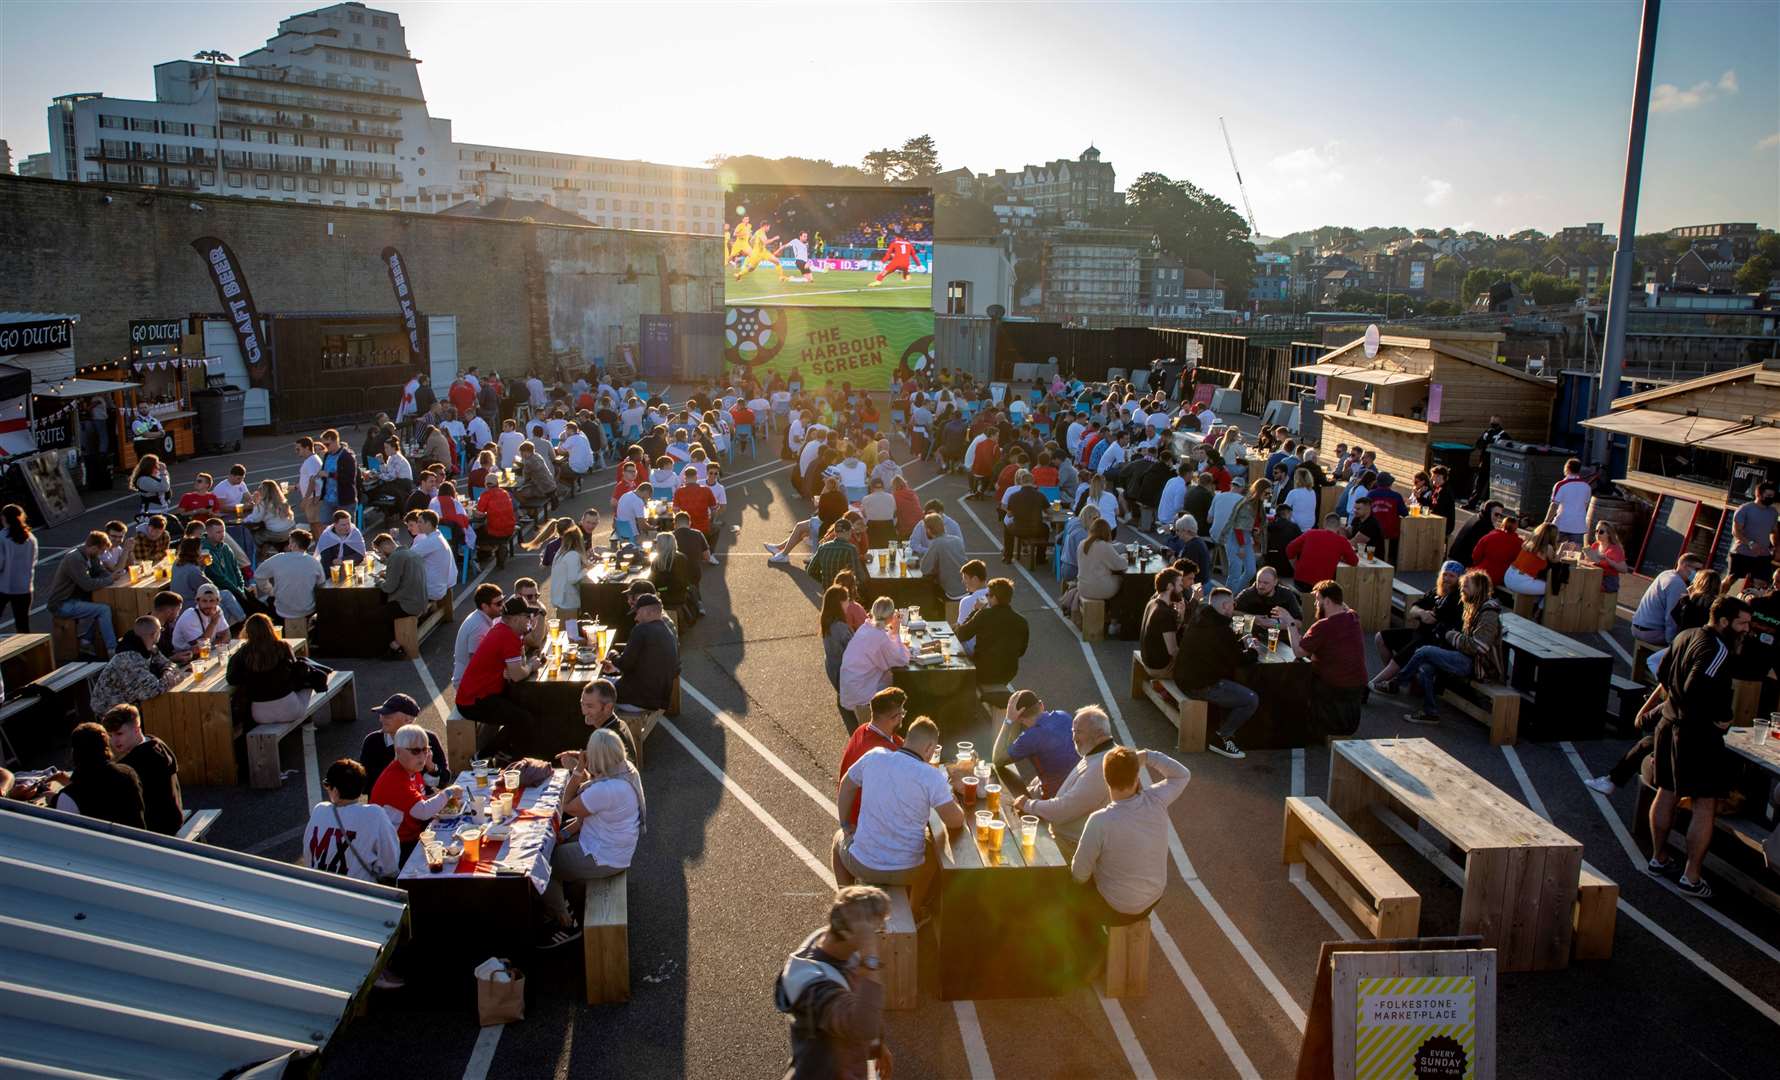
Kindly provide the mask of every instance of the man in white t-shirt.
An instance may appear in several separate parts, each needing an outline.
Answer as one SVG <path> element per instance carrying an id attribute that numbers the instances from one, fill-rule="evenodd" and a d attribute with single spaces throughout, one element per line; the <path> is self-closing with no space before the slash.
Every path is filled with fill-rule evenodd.
<path id="1" fill-rule="evenodd" d="M 589 439 L 574 422 L 569 422 L 566 428 L 562 448 L 566 452 L 569 469 L 578 475 L 585 475 L 593 469 L 594 453 Z"/>
<path id="2" fill-rule="evenodd" d="M 485 582 L 477 587 L 474 594 L 474 608 L 461 621 L 454 643 L 454 664 L 451 682 L 454 686 L 460 682 L 470 658 L 490 628 L 500 619 L 504 599 L 501 588 L 493 583 Z"/>
<path id="3" fill-rule="evenodd" d="M 549 400 L 545 386 L 543 382 L 536 373 L 531 373 L 525 381 L 529 404 L 534 411 L 544 409 L 548 404 Z"/>
<path id="4" fill-rule="evenodd" d="M 470 441 L 474 449 L 479 451 L 482 447 L 494 441 L 493 435 L 488 423 L 480 414 L 471 414 L 470 420 L 465 425 L 465 434 Z"/>
<path id="5" fill-rule="evenodd" d="M 614 511 L 615 531 L 622 537 L 628 529 L 630 539 L 640 539 L 646 526 L 648 500 L 653 498 L 653 485 L 646 481 L 621 496 Z"/>
<path id="6" fill-rule="evenodd" d="M 504 420 L 498 442 L 500 467 L 504 470 L 512 468 L 517 460 L 520 447 L 526 438 L 519 430 L 515 420 Z"/>
<path id="7" fill-rule="evenodd" d="M 420 555 L 426 572 L 427 596 L 430 601 L 436 601 L 444 597 L 457 579 L 456 561 L 444 536 L 438 532 L 439 515 L 431 510 L 414 510 L 405 515 L 404 521 L 412 538 L 411 549 Z"/>
<path id="8" fill-rule="evenodd" d="M 323 466 L 323 459 L 316 453 L 314 440 L 306 435 L 296 440 L 295 451 L 300 460 L 297 489 L 297 494 L 306 521 L 312 532 L 318 531 L 321 525 L 319 516 L 321 487 L 319 476 Z"/>
<path id="9" fill-rule="evenodd" d="M 224 507 L 247 504 L 249 500 L 249 489 L 245 480 L 246 472 L 244 466 L 234 465 L 228 477 L 214 485 L 212 492 Z"/>
<path id="10" fill-rule="evenodd" d="M 1202 432 L 1208 433 L 1219 424 L 1219 419 L 1207 403 L 1195 416 Z"/>
<path id="11" fill-rule="evenodd" d="M 956 625 L 962 625 L 987 597 L 988 570 L 985 563 L 978 559 L 972 559 L 961 566 L 960 574 L 966 593 L 960 600 Z M 975 639 L 961 642 L 966 654 L 974 654 Z"/>
<path id="12" fill-rule="evenodd" d="M 1581 544 L 1586 543 L 1588 505 L 1592 497 L 1592 488 L 1581 476 L 1581 462 L 1576 458 L 1569 458 L 1564 464 L 1564 476 L 1553 486 L 1547 520 L 1555 523 L 1561 540 Z"/>
<path id="13" fill-rule="evenodd" d="M 939 870 L 926 838 L 930 811 L 936 811 L 947 829 L 955 833 L 965 827 L 965 813 L 952 794 L 947 773 L 928 763 L 938 739 L 938 728 L 925 716 L 910 726 L 900 749 L 879 746 L 857 759 L 842 779 L 836 799 L 837 818 L 841 824 L 832 844 L 831 863 L 837 884 L 907 885 L 911 907 L 918 919 L 924 914 L 926 897 Z M 857 826 L 848 827 L 855 796 L 860 799 Z"/>
<path id="14" fill-rule="evenodd" d="M 787 241 L 778 251 L 789 252 L 797 273 L 787 276 L 784 271 L 784 261 L 780 262 L 780 280 L 786 282 L 798 282 L 809 283 L 813 281 L 813 267 L 809 264 L 808 233 L 804 232 Z"/>

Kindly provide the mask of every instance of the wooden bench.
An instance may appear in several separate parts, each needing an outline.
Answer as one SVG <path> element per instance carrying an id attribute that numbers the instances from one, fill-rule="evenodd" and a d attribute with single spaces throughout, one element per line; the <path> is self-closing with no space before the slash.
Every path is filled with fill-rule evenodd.
<path id="1" fill-rule="evenodd" d="M 1077 627 L 1084 641 L 1099 641 L 1105 639 L 1106 605 L 1104 601 L 1083 598 L 1079 601 L 1081 610 L 1076 620 Z"/>
<path id="2" fill-rule="evenodd" d="M 1205 701 L 1191 698 L 1172 680 L 1156 677 L 1143 665 L 1140 650 L 1133 650 L 1130 693 L 1131 700 L 1149 699 L 1177 729 L 1177 750 L 1194 753 L 1206 751 L 1209 724 L 1209 705 Z"/>
<path id="3" fill-rule="evenodd" d="M 306 745 L 313 740 L 313 728 L 309 721 L 326 706 L 334 720 L 357 720 L 358 713 L 352 672 L 336 671 L 329 675 L 328 688 L 313 695 L 303 717 L 281 724 L 261 724 L 251 727 L 245 734 L 249 783 L 253 788 L 270 789 L 280 787 L 282 780 L 279 749 L 282 739 L 294 730 L 303 729 Z"/>
<path id="4" fill-rule="evenodd" d="M 448 591 L 443 597 L 433 602 L 428 612 L 423 616 L 404 616 L 396 618 L 393 625 L 394 638 L 409 660 L 419 660 L 420 643 L 438 626 L 452 621 L 453 612 L 452 593 Z"/>
<path id="5" fill-rule="evenodd" d="M 194 842 L 202 842 L 205 836 L 219 818 L 222 812 L 218 809 L 205 809 L 203 810 L 186 810 L 183 824 L 175 834 L 178 838 Z"/>
<path id="6" fill-rule="evenodd" d="M 1491 746 L 1513 745 L 1517 742 L 1519 718 L 1523 696 L 1519 691 L 1507 685 L 1472 682 L 1461 689 L 1448 688 L 1441 692 L 1441 700 L 1468 716 L 1485 724 L 1490 730 Z"/>
<path id="7" fill-rule="evenodd" d="M 890 886 L 885 888 L 890 901 L 890 911 L 879 952 L 882 965 L 880 976 L 885 992 L 885 1008 L 900 1010 L 912 1009 L 917 1005 L 918 989 L 918 944 L 917 929 L 906 886 Z"/>
<path id="8" fill-rule="evenodd" d="M 1607 959 L 1612 955 L 1619 890 L 1618 885 L 1601 874 L 1585 861 L 1582 865 L 1576 902 L 1573 911 L 1572 960 Z"/>
<path id="9" fill-rule="evenodd" d="M 471 761 L 480 754 L 482 724 L 464 718 L 454 705 L 447 719 L 444 743 L 449 766 L 456 773 L 470 768 Z"/>
<path id="10" fill-rule="evenodd" d="M 1126 925 L 1107 927 L 1107 950 L 1105 968 L 1105 997 L 1117 999 L 1143 998 L 1147 993 L 1151 938 L 1149 917 Z"/>
<path id="11" fill-rule="evenodd" d="M 40 689 L 45 695 L 53 697 L 67 711 L 69 704 L 83 718 L 91 718 L 91 708 L 88 694 L 90 681 L 105 667 L 104 663 L 96 661 L 84 661 L 65 664 L 50 673 L 39 678 L 29 685 Z"/>
<path id="12" fill-rule="evenodd" d="M 1635 638 L 1631 659 L 1632 678 L 1638 682 L 1653 686 L 1656 680 L 1649 670 L 1647 663 L 1649 656 L 1663 648 Z"/>
<path id="13" fill-rule="evenodd" d="M 52 617 L 52 631 L 53 653 L 58 662 L 67 663 L 75 661 L 80 654 L 79 621 L 75 619 L 59 617 Z"/>
<path id="14" fill-rule="evenodd" d="M 1732 678 L 1731 723 L 1740 726 L 1748 726 L 1758 712 L 1763 685 L 1762 680 L 1755 680 Z"/>
<path id="15" fill-rule="evenodd" d="M 310 639 L 314 618 L 314 614 L 283 619 L 283 636 L 287 639 Z"/>
<path id="16" fill-rule="evenodd" d="M 1400 578 L 1392 578 L 1392 594 L 1391 601 L 1394 614 L 1406 618 L 1410 606 L 1423 595 L 1425 590 L 1419 589 Z"/>
<path id="17" fill-rule="evenodd" d="M 628 941 L 628 871 L 613 876 L 588 882 L 583 908 L 582 935 L 586 1000 L 588 1004 L 602 1004 L 628 1001 L 631 995 Z"/>
<path id="18" fill-rule="evenodd" d="M 1015 544 L 1015 561 L 1031 570 L 1037 570 L 1048 563 L 1047 553 L 1051 545 L 1048 540 L 1031 537 L 1017 537 Z"/>
<path id="19" fill-rule="evenodd" d="M 634 763 L 639 769 L 642 767 L 646 740 L 664 714 L 664 710 L 633 710 L 626 708 L 619 708 L 615 714 L 624 725 L 635 748 L 636 759 Z"/>
<path id="20" fill-rule="evenodd" d="M 1613 696 L 1613 714 L 1617 719 L 1622 731 L 1633 731 L 1633 721 L 1652 691 L 1652 687 L 1625 676 L 1615 674 L 1610 677 L 1610 685 Z"/>
<path id="21" fill-rule="evenodd" d="M 1318 875 L 1377 940 L 1418 937 L 1421 898 L 1395 870 L 1388 865 L 1360 835 L 1331 810 L 1321 798 L 1292 796 L 1286 799 L 1281 860 L 1287 864 L 1303 862 Z"/>

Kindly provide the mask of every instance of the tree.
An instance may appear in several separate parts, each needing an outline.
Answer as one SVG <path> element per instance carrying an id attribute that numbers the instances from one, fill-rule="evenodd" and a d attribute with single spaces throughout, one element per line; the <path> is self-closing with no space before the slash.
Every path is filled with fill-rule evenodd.
<path id="1" fill-rule="evenodd" d="M 1433 268 L 1433 278 L 1435 290 L 1443 294 L 1455 294 L 1459 288 L 1465 271 L 1462 262 L 1450 256 L 1441 256 L 1435 260 Z M 1455 295 L 1453 299 L 1461 299 Z"/>
<path id="2" fill-rule="evenodd" d="M 1268 242 L 1262 250 L 1268 253 L 1290 255 L 1294 254 L 1294 247 L 1286 238 L 1280 238 Z"/>
<path id="3" fill-rule="evenodd" d="M 923 134 L 906 140 L 899 151 L 899 171 L 898 180 L 907 181 L 937 175 L 942 169 L 935 141 L 931 135 Z"/>
<path id="4" fill-rule="evenodd" d="M 1153 235 L 1162 249 L 1180 256 L 1193 267 L 1213 274 L 1229 299 L 1239 303 L 1246 296 L 1253 274 L 1256 249 L 1249 239 L 1248 222 L 1231 205 L 1186 181 L 1175 181 L 1157 172 L 1140 174 L 1127 188 L 1125 203 L 1096 215 L 1095 223 L 1144 230 Z"/>
<path id="5" fill-rule="evenodd" d="M 900 169 L 899 151 L 891 148 L 882 148 L 866 153 L 861 162 L 860 169 L 869 176 L 883 183 L 891 183 Z"/>
<path id="6" fill-rule="evenodd" d="M 1506 275 L 1502 270 L 1490 267 L 1476 267 L 1465 274 L 1460 287 L 1460 303 L 1468 305 L 1478 296 L 1487 291 L 1497 281 Z"/>
<path id="7" fill-rule="evenodd" d="M 999 236 L 1000 224 L 989 204 L 973 199 L 942 193 L 936 196 L 934 229 L 935 237 L 943 240 L 994 237 Z"/>
<path id="8" fill-rule="evenodd" d="M 881 178 L 851 166 L 839 165 L 827 160 L 790 157 L 771 159 L 753 155 L 719 155 L 709 158 L 706 164 L 719 172 L 724 182 L 744 184 L 829 185 L 855 185 L 879 183 Z"/>
<path id="9" fill-rule="evenodd" d="M 1765 291 L 1774 274 L 1774 262 L 1767 255 L 1757 254 L 1746 261 L 1737 271 L 1734 279 L 1739 290 L 1745 292 L 1752 293 Z"/>

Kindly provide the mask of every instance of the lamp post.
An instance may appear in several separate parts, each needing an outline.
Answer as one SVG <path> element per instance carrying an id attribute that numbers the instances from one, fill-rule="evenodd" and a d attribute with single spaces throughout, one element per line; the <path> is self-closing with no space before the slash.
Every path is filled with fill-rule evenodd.
<path id="1" fill-rule="evenodd" d="M 194 54 L 194 60 L 210 63 L 211 71 L 210 87 L 213 99 L 216 145 L 215 180 L 215 191 L 219 196 L 223 191 L 222 135 L 220 121 L 220 90 L 218 65 L 222 63 L 233 63 L 234 57 L 220 50 L 203 50 Z"/>

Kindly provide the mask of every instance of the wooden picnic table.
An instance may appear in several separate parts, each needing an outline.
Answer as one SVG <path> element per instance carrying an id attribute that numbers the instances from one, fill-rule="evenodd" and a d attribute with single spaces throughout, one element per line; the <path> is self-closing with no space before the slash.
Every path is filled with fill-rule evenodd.
<path id="1" fill-rule="evenodd" d="M 1509 685 L 1531 699 L 1532 710 L 1522 709 L 1521 730 L 1524 735 L 1530 715 L 1539 738 L 1565 738 L 1600 734 L 1607 712 L 1614 658 L 1568 635 L 1508 611 L 1501 616 L 1505 644 L 1510 656 Z"/>
<path id="2" fill-rule="evenodd" d="M 331 572 L 315 593 L 315 619 L 321 638 L 318 651 L 327 656 L 381 658 L 387 654 L 394 638 L 393 621 L 386 609 L 388 598 L 380 587 L 381 573 L 364 579 L 338 580 Z"/>
<path id="3" fill-rule="evenodd" d="M 1582 845 L 1425 738 L 1339 741 L 1332 744 L 1327 803 L 1347 824 L 1375 845 L 1403 840 L 1425 855 L 1439 851 L 1415 830 L 1424 823 L 1463 853 L 1463 885 L 1458 934 L 1481 934 L 1486 947 L 1497 948 L 1503 971 L 1554 970 L 1568 966 L 1571 954 L 1572 920 L 1582 869 Z"/>
<path id="4" fill-rule="evenodd" d="M 862 600 L 868 609 L 877 596 L 890 596 L 897 608 L 918 607 L 926 619 L 943 619 L 945 615 L 944 603 L 936 583 L 921 573 L 918 559 L 905 549 L 900 549 L 904 558 L 898 560 L 890 549 L 872 549 L 867 551 L 864 561 L 867 578 L 860 582 Z"/>
<path id="5" fill-rule="evenodd" d="M 1245 747 L 1260 749 L 1298 748 L 1321 743 L 1327 732 L 1316 729 L 1310 707 L 1313 678 L 1310 663 L 1293 650 L 1285 633 L 1281 632 L 1276 652 L 1266 649 L 1267 631 L 1262 628 L 1256 635 L 1261 641 L 1260 663 L 1240 668 L 1237 679 L 1256 692 L 1260 700 L 1258 710 L 1241 729 L 1240 740 Z"/>
<path id="6" fill-rule="evenodd" d="M 628 603 L 627 591 L 631 583 L 649 577 L 649 564 L 638 551 L 630 550 L 617 553 L 595 552 L 593 563 L 585 570 L 579 583 L 580 600 L 579 613 L 583 618 L 594 619 L 608 625 L 627 629 L 633 622 Z"/>
<path id="7" fill-rule="evenodd" d="M 510 684 L 507 689 L 509 696 L 532 714 L 533 723 L 523 732 L 503 732 L 502 747 L 514 754 L 551 760 L 562 751 L 583 749 L 590 733 L 581 716 L 580 699 L 585 687 L 603 676 L 600 665 L 613 642 L 613 628 L 603 627 L 591 663 L 581 664 L 575 647 L 561 630 L 544 644 L 545 655 L 550 655 L 557 645 L 561 646 L 562 663 L 554 667 L 547 664 L 522 681 Z"/>
<path id="8" fill-rule="evenodd" d="M 1568 566 L 1568 579 L 1560 591 L 1545 597 L 1540 619 L 1543 626 L 1553 631 L 1570 632 L 1593 632 L 1598 628 L 1600 604 L 1614 602 L 1614 595 L 1602 592 L 1603 568 L 1573 556 L 1564 560 Z"/>
<path id="9" fill-rule="evenodd" d="M 138 617 L 153 614 L 153 598 L 160 592 L 171 588 L 172 554 L 153 565 L 149 574 L 142 574 L 135 583 L 130 580 L 130 566 L 143 564 L 125 563 L 120 565 L 118 576 L 112 585 L 94 590 L 92 600 L 110 606 L 114 630 L 120 636 L 131 631 Z M 172 627 L 164 627 L 165 632 L 171 633 Z"/>
<path id="10" fill-rule="evenodd" d="M 56 670 L 52 635 L 45 633 L 11 633 L 0 636 L 0 674 L 10 693 L 16 693 L 32 682 Z"/>
<path id="11" fill-rule="evenodd" d="M 999 816 L 1006 825 L 998 851 L 976 841 L 973 812 L 987 808 L 983 800 L 965 807 L 966 827 L 951 835 L 934 811 L 929 821 L 940 864 L 934 932 L 939 971 L 939 997 L 943 1000 L 1046 997 L 1060 995 L 1070 988 L 1074 966 L 1068 950 L 1075 946 L 1071 907 L 1074 890 L 1068 863 L 1041 822 L 1030 855 L 1020 845 L 1019 814 L 1013 810 L 1013 797 L 1021 791 L 1017 777 L 1005 770 L 991 770 L 1003 789 Z"/>
<path id="12" fill-rule="evenodd" d="M 1170 564 L 1166 554 L 1134 541 L 1126 546 L 1127 565 L 1119 576 L 1119 590 L 1115 597 L 1107 603 L 1107 620 L 1120 623 L 1119 639 L 1124 640 L 1136 640 L 1140 635 L 1143 612 L 1150 598 L 1155 594 L 1154 575 Z"/>
<path id="13" fill-rule="evenodd" d="M 948 623 L 929 621 L 920 629 L 909 630 L 910 665 L 893 670 L 893 684 L 909 694 L 908 711 L 910 716 L 927 715 L 939 725 L 942 735 L 966 730 L 980 720 L 975 665 L 955 637 L 954 629 Z M 943 656 L 949 650 L 949 658 L 915 662 L 928 646 L 941 646 L 938 651 L 928 652 L 927 656 Z"/>
<path id="14" fill-rule="evenodd" d="M 1393 565 L 1369 553 L 1357 565 L 1337 564 L 1335 580 L 1342 590 L 1345 603 L 1358 614 L 1363 630 L 1369 634 L 1385 629 L 1390 625 L 1392 588 L 1395 571 Z"/>
<path id="15" fill-rule="evenodd" d="M 235 785 L 241 781 L 235 750 L 235 729 L 231 686 L 226 680 L 227 659 L 244 644 L 238 638 L 213 651 L 208 659 L 194 661 L 190 669 L 171 689 L 139 703 L 143 730 L 164 740 L 176 755 L 180 783 L 190 785 Z M 298 638 L 286 638 L 298 656 L 308 656 L 308 641 Z"/>

